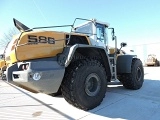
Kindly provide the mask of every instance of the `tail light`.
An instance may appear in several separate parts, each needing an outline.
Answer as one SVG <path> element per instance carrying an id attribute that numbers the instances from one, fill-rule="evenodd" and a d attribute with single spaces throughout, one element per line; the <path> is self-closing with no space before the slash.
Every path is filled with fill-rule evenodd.
<path id="1" fill-rule="evenodd" d="M 22 71 L 23 70 L 27 70 L 29 66 L 29 64 L 24 64 L 22 65 L 21 66 Z"/>

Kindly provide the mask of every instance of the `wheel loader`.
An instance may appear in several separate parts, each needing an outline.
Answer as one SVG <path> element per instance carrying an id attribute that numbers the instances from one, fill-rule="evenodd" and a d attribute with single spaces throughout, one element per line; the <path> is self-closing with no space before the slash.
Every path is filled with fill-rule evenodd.
<path id="1" fill-rule="evenodd" d="M 117 47 L 117 39 L 114 28 L 110 28 L 108 23 L 102 22 L 95 19 L 90 19 L 76 18 L 71 25 L 54 26 L 42 27 L 36 27 L 31 29 L 19 21 L 15 19 L 13 19 L 15 25 L 21 32 L 17 37 L 12 40 L 11 53 L 6 57 L 6 61 L 10 62 L 9 66 L 7 67 L 6 74 L 7 81 L 14 84 L 26 87 L 34 91 L 40 92 L 48 94 L 57 93 L 61 92 L 64 98 L 67 102 L 80 109 L 87 110 L 93 109 L 99 105 L 103 100 L 105 96 L 108 82 L 110 82 L 119 79 L 122 83 L 125 88 L 129 89 L 136 90 L 141 88 L 144 81 L 144 72 L 141 60 L 134 55 L 120 54 L 121 48 L 126 46 L 126 43 L 121 43 L 121 47 L 119 50 Z M 109 49 L 108 44 L 108 32 L 106 31 L 110 31 L 112 35 L 112 39 L 115 43 L 114 49 Z M 48 28 L 55 29 L 60 27 L 61 28 L 66 27 L 70 27 L 69 32 L 64 32 L 53 30 L 48 30 Z M 85 22 L 77 26 L 76 24 L 77 20 Z"/>
<path id="2" fill-rule="evenodd" d="M 4 54 L 1 54 L 0 57 L 0 78 L 1 76 L 2 80 L 6 80 L 6 77 L 4 73 L 5 72 L 7 67 L 6 62 L 4 56 Z"/>
<path id="3" fill-rule="evenodd" d="M 8 42 L 4 50 L 3 54 L 0 55 L 0 78 L 1 76 L 2 80 L 6 80 L 6 75 L 4 74 L 6 71 L 7 67 L 9 63 L 6 63 L 5 56 L 6 53 L 7 55 L 6 50 L 10 42 Z M 12 44 L 11 43 L 11 45 L 12 45 Z M 10 49 L 10 48 L 9 47 L 9 49 Z"/>
<path id="4" fill-rule="evenodd" d="M 149 54 L 147 59 L 145 63 L 146 66 L 159 66 L 160 64 L 155 54 Z"/>

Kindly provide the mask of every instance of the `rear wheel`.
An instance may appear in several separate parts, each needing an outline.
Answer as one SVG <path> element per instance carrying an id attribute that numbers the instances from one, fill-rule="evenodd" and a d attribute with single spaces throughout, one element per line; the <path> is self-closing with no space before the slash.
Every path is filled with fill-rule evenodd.
<path id="1" fill-rule="evenodd" d="M 86 110 L 92 109 L 98 106 L 102 101 L 105 96 L 107 86 L 107 82 L 106 73 L 104 68 L 100 62 L 96 60 L 79 60 L 81 61 L 76 61 L 69 66 L 66 71 L 63 82 L 62 83 L 62 94 L 66 100 L 67 101 L 73 105 L 81 109 Z"/>
<path id="2" fill-rule="evenodd" d="M 160 61 L 156 60 L 154 66 L 159 66 L 159 62 Z"/>
<path id="3" fill-rule="evenodd" d="M 4 70 L 2 73 L 2 80 L 6 80 L 6 75 L 4 74 Z"/>
<path id="4" fill-rule="evenodd" d="M 119 79 L 122 83 L 125 88 L 130 89 L 136 90 L 141 88 L 143 84 L 144 80 L 144 72 L 142 62 L 138 59 L 133 59 L 131 69 L 131 73 L 128 73 L 120 75 Z"/>

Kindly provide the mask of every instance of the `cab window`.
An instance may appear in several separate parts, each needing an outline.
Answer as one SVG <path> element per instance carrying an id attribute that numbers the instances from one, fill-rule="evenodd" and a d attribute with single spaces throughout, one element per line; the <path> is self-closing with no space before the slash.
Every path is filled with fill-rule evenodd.
<path id="1" fill-rule="evenodd" d="M 92 23 L 90 22 L 88 23 L 76 28 L 75 31 L 77 33 L 81 33 L 89 35 L 92 35 L 93 33 L 92 27 Z"/>
<path id="2" fill-rule="evenodd" d="M 97 40 L 99 40 L 104 43 L 105 43 L 105 35 L 104 37 L 105 33 L 105 26 L 100 24 L 97 24 L 96 26 Z"/>

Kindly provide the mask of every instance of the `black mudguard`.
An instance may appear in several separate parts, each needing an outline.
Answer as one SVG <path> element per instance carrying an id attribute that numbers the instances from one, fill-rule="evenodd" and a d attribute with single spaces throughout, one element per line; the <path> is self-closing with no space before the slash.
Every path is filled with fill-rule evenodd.
<path id="1" fill-rule="evenodd" d="M 131 71 L 132 59 L 138 57 L 135 55 L 120 55 L 122 56 L 118 56 L 117 61 L 117 74 L 127 73 L 131 73 Z"/>
<path id="2" fill-rule="evenodd" d="M 13 81 L 12 76 L 12 72 L 18 70 L 18 66 L 19 65 L 15 64 L 9 67 L 7 67 L 6 74 L 6 78 L 8 82 L 12 82 Z"/>

